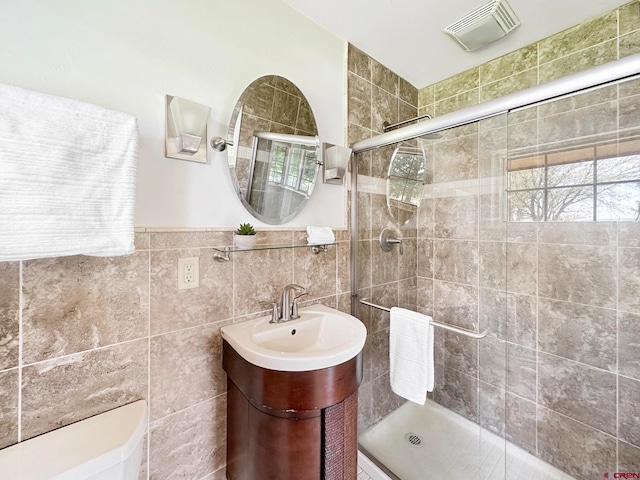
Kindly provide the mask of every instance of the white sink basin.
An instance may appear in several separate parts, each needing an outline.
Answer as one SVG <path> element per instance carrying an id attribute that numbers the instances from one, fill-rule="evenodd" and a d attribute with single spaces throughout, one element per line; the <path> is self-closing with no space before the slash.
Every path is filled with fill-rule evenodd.
<path id="1" fill-rule="evenodd" d="M 222 337 L 247 361 L 262 368 L 281 371 L 304 371 L 321 369 L 338 365 L 356 356 L 363 348 L 367 332 L 361 321 L 352 316 L 323 305 L 314 305 L 298 310 L 301 318 L 278 324 L 270 324 L 271 315 L 254 320 L 227 326 L 221 328 Z"/>

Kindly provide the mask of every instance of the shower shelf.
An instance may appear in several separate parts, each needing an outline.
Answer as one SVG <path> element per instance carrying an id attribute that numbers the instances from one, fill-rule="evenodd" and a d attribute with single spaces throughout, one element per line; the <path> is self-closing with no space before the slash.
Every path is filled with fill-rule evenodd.
<path id="1" fill-rule="evenodd" d="M 219 262 L 225 262 L 230 260 L 229 254 L 244 252 L 266 250 L 273 250 L 295 248 L 310 248 L 313 253 L 317 254 L 329 251 L 328 250 L 328 246 L 335 245 L 337 242 L 322 244 L 310 244 L 306 242 L 304 243 L 294 243 L 296 244 L 287 243 L 257 244 L 250 248 L 239 248 L 234 246 L 218 247 L 212 247 L 215 251 L 213 258 Z"/>
<path id="2" fill-rule="evenodd" d="M 481 332 L 476 332 L 446 324 L 445 324 L 431 320 L 431 324 L 435 327 L 442 328 L 462 335 L 476 339 L 482 339 L 487 335 L 487 331 Z M 367 300 L 359 299 L 360 303 L 365 305 L 385 311 L 390 312 L 392 309 L 385 307 L 372 303 Z"/>

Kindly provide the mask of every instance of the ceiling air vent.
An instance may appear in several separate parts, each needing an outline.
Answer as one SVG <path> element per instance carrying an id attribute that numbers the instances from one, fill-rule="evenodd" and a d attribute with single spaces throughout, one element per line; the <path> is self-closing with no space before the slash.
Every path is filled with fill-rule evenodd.
<path id="1" fill-rule="evenodd" d="M 449 36 L 465 51 L 472 51 L 484 46 L 501 38 L 521 24 L 511 7 L 506 0 L 493 0 L 471 12 L 442 30 Z"/>

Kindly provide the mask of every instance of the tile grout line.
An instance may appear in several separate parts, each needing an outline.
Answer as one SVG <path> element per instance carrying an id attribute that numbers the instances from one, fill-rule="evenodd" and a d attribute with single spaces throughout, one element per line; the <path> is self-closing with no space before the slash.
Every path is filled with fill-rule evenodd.
<path id="1" fill-rule="evenodd" d="M 18 272 L 19 277 L 18 282 L 19 293 L 18 300 L 18 324 L 19 328 L 18 335 L 19 339 L 18 346 L 18 416 L 17 422 L 18 438 L 17 437 L 18 443 L 22 441 L 22 388 L 23 366 L 23 309 L 24 305 L 23 284 L 23 269 L 24 261 L 19 261 Z"/>
<path id="2" fill-rule="evenodd" d="M 149 480 L 151 471 L 150 464 L 151 449 L 150 446 L 150 427 L 151 396 L 151 250 L 149 250 L 147 258 L 148 262 L 147 269 L 148 276 L 147 291 L 148 296 L 147 315 L 147 328 L 148 326 L 147 337 L 147 406 L 146 447 L 147 447 L 146 452 L 147 480 Z M 151 236 L 149 236 L 149 245 L 151 240 Z"/>

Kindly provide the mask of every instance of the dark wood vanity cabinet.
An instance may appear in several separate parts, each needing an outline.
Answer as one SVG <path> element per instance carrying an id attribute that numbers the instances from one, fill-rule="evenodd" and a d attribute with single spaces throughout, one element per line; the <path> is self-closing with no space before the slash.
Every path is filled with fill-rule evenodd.
<path id="1" fill-rule="evenodd" d="M 325 369 L 300 372 L 288 372 L 269 370 L 253 365 L 240 356 L 227 342 L 223 340 L 223 366 L 228 376 L 227 419 L 227 480 L 351 480 L 357 478 L 357 390 L 362 378 L 362 352 L 347 362 Z"/>

